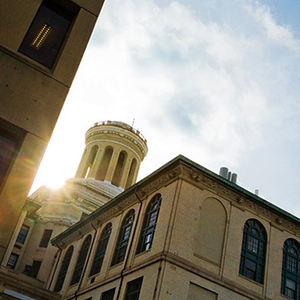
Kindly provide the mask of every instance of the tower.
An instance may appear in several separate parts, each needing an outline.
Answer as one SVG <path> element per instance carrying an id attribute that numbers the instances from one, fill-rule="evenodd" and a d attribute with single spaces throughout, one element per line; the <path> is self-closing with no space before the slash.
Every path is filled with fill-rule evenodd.
<path id="1" fill-rule="evenodd" d="M 94 123 L 94 125 L 86 132 L 86 144 L 84 152 L 76 174 L 75 178 L 92 178 L 113 189 L 117 187 L 123 190 L 126 189 L 136 182 L 137 177 L 140 165 L 148 151 L 146 139 L 142 136 L 140 132 L 123 122 L 109 121 Z"/>
<path id="2" fill-rule="evenodd" d="M 139 131 L 122 122 L 105 121 L 105 122 L 96 123 L 87 131 L 85 139 L 86 146 L 75 178 L 67 180 L 64 186 L 57 190 L 52 190 L 44 186 L 41 187 L 31 195 L 27 202 L 27 206 L 22 213 L 23 219 L 17 228 L 8 248 L 10 249 L 3 259 L 3 265 L 7 267 L 6 271 L 8 275 L 24 281 L 44 288 L 54 261 L 57 249 L 50 244 L 50 240 L 90 214 L 135 183 L 140 165 L 147 153 L 147 141 Z M 37 296 L 37 291 L 33 292 L 27 289 L 27 295 Z M 16 285 L 13 290 L 19 291 Z M 49 295 L 49 299 L 52 299 L 53 295 Z"/>
<path id="3" fill-rule="evenodd" d="M 25 204 L 27 196 L 41 160 L 74 77 L 103 4 L 104 0 L 75 1 L 67 0 L 30 0 L 24 1 L 16 0 L 12 1 L 0 0 L 0 114 L 0 263 L 3 258 L 17 224 L 22 222 L 21 212 Z"/>

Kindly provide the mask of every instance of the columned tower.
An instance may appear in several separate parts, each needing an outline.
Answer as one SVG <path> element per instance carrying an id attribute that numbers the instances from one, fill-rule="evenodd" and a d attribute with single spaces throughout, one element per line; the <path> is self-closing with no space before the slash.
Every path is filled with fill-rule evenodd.
<path id="1" fill-rule="evenodd" d="M 85 137 L 86 141 L 85 150 L 78 168 L 75 178 L 91 178 L 104 183 L 113 185 L 115 187 L 126 189 L 135 183 L 136 181 L 140 165 L 148 151 L 146 139 L 142 136 L 140 132 L 123 122 L 109 121 L 102 121 L 94 124 L 87 132 Z"/>

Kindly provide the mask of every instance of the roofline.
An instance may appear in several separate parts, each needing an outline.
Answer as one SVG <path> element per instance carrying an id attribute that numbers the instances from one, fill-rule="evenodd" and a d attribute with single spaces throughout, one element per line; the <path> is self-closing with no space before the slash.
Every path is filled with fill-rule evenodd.
<path id="1" fill-rule="evenodd" d="M 286 218 L 288 218 L 300 225 L 300 219 L 275 205 L 234 183 L 211 171 L 189 159 L 182 155 L 179 155 L 173 159 L 150 174 L 120 194 L 115 197 L 111 200 L 93 212 L 85 219 L 75 224 L 51 240 L 51 243 L 54 244 L 58 243 L 63 239 L 70 233 L 74 232 L 79 228 L 83 226 L 88 224 L 94 217 L 108 210 L 113 206 L 119 203 L 124 198 L 131 194 L 136 192 L 139 188 L 145 185 L 151 178 L 168 169 L 177 165 L 185 165 L 201 171 L 207 176 L 219 182 L 233 190 L 237 191 L 247 197 L 265 207 L 281 215 Z"/>

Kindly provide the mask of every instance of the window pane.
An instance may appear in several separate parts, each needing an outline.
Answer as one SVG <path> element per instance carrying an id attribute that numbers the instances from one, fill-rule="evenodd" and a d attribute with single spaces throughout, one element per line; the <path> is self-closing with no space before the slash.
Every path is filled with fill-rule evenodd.
<path id="1" fill-rule="evenodd" d="M 6 267 L 10 268 L 11 269 L 15 269 L 16 264 L 19 257 L 20 256 L 14 253 L 11 253 L 11 254 L 7 263 Z"/>
<path id="2" fill-rule="evenodd" d="M 127 283 L 127 287 L 126 291 L 125 300 L 138 300 L 139 298 L 141 288 L 143 277 L 141 277 L 137 279 Z"/>
<path id="3" fill-rule="evenodd" d="M 23 244 L 24 244 L 26 238 L 29 231 L 29 227 L 25 225 L 22 225 L 22 226 L 19 233 L 17 238 L 16 241 L 17 242 Z"/>

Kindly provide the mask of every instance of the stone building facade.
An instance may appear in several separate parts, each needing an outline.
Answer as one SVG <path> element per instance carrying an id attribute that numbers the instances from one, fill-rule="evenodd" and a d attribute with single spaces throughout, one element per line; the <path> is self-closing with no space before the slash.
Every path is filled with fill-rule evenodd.
<path id="1" fill-rule="evenodd" d="M 9 283 L 4 284 L 5 289 L 15 291 L 19 289 L 20 279 L 27 284 L 27 296 L 38 297 L 31 290 L 33 286 L 45 290 L 47 281 L 57 253 L 57 248 L 51 245 L 50 240 L 73 225 L 122 192 L 128 187 L 135 183 L 140 165 L 148 151 L 147 142 L 140 132 L 123 122 L 109 121 L 96 123 L 87 131 L 85 139 L 85 149 L 75 178 L 67 180 L 64 186 L 56 191 L 44 186 L 33 193 L 28 200 L 19 222 L 11 241 L 3 261 L 7 278 L 18 278 L 17 284 Z M 49 299 L 54 296 L 50 294 Z"/>
<path id="2" fill-rule="evenodd" d="M 0 64 L 1 68 L 0 77 L 0 208 L 0 263 L 5 254 L 16 225 L 20 222 L 19 218 L 39 165 L 74 77 L 103 4 L 104 0 L 68 0 L 64 1 L 58 0 L 14 0 L 10 1 L 0 0 Z"/>
<path id="3" fill-rule="evenodd" d="M 48 283 L 48 288 L 60 294 L 62 299 L 97 300 L 177 299 L 233 300 L 260 299 L 299 299 L 300 268 L 300 220 L 221 176 L 214 173 L 182 156 L 178 156 L 144 179 L 135 184 L 95 211 L 85 219 L 71 227 L 53 239 L 52 243 L 60 250 Z"/>

